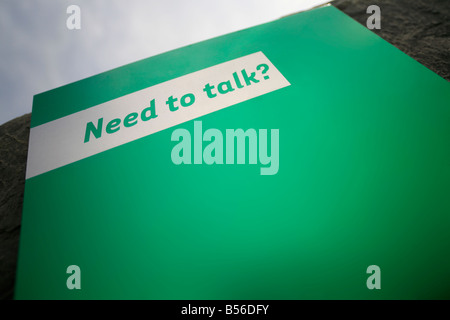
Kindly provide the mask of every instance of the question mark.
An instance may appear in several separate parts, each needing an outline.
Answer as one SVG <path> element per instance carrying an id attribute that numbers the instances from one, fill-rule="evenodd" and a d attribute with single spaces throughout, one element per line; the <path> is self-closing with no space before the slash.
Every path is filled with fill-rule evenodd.
<path id="1" fill-rule="evenodd" d="M 259 69 L 263 68 L 262 73 L 263 74 L 264 74 L 268 71 L 269 67 L 267 64 L 261 64 L 257 66 L 257 70 L 261 70 Z M 265 75 L 267 76 L 264 76 L 264 79 L 269 79 L 269 76 Z"/>

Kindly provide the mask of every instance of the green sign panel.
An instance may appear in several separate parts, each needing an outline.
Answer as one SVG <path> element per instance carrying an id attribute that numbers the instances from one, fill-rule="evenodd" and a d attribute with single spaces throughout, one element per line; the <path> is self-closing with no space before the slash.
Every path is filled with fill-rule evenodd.
<path id="1" fill-rule="evenodd" d="M 450 84 L 336 9 L 326 6 L 146 59 L 34 96 L 16 290 L 16 299 L 426 299 L 450 297 Z"/>

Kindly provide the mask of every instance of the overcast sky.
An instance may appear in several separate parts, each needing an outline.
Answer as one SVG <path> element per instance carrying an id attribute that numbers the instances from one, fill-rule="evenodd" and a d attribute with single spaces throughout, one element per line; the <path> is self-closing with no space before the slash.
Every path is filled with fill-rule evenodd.
<path id="1" fill-rule="evenodd" d="M 18 0 L 0 0 L 0 124 L 31 111 L 33 95 L 151 56 L 207 39 L 277 19 L 285 15 L 304 10 L 329 1 L 323 0 L 233 0 L 221 1 L 199 0 Z M 81 10 L 81 30 L 69 30 L 66 26 L 66 21 L 70 15 L 66 12 L 69 5 L 78 5 Z"/>

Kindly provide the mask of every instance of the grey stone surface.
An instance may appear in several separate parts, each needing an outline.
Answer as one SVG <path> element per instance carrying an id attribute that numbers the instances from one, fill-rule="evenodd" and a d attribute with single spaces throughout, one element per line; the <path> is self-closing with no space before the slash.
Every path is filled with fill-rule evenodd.
<path id="1" fill-rule="evenodd" d="M 12 298 L 14 285 L 21 219 L 24 189 L 25 174 L 27 155 L 31 114 L 27 114 L 8 122 L 0 126 L 0 299 L 7 299 Z"/>
<path id="2" fill-rule="evenodd" d="M 372 31 L 410 56 L 445 79 L 450 80 L 450 0 L 335 0 L 332 4 L 366 27 L 367 18 L 371 15 L 366 13 L 367 7 L 371 5 L 376 5 L 380 7 L 381 13 L 381 29 Z"/>
<path id="3" fill-rule="evenodd" d="M 381 10 L 381 30 L 373 31 L 395 46 L 444 78 L 450 80 L 449 66 L 450 62 L 450 0 L 444 0 L 378 0 L 337 0 L 332 3 L 334 5 L 365 26 L 369 15 L 365 12 L 368 6 L 374 4 L 379 6 Z M 0 126 L 0 299 L 11 299 L 13 295 L 21 219 L 27 151 L 30 121 L 30 114 L 26 114 Z"/>

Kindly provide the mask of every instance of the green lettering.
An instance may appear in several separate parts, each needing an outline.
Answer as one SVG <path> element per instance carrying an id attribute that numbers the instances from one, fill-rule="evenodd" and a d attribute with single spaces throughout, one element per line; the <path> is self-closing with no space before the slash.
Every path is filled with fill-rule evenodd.
<path id="1" fill-rule="evenodd" d="M 106 127 L 106 133 L 111 134 L 118 131 L 120 128 L 121 119 L 117 118 L 110 121 Z"/>
<path id="2" fill-rule="evenodd" d="M 90 138 L 90 133 L 92 133 L 96 139 L 100 138 L 102 133 L 103 118 L 98 119 L 97 129 L 95 126 L 92 122 L 90 122 L 86 125 L 86 129 L 84 143 L 89 142 Z"/>
<path id="3" fill-rule="evenodd" d="M 136 124 L 137 124 L 138 113 L 134 112 L 127 115 L 124 120 L 124 126 L 126 127 L 130 127 L 135 125 Z M 137 121 L 134 121 L 135 120 Z"/>
<path id="4" fill-rule="evenodd" d="M 143 121 L 147 121 L 149 120 L 157 117 L 155 109 L 155 99 L 152 99 L 150 103 L 150 107 L 147 108 L 142 110 L 141 114 L 141 118 Z M 150 111 L 150 115 L 148 116 L 147 117 L 147 112 Z"/>

